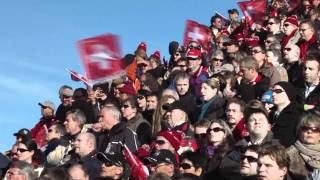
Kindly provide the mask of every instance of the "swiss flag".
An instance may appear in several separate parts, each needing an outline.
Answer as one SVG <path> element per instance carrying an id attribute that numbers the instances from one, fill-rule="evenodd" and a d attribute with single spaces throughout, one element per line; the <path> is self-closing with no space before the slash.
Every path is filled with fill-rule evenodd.
<path id="1" fill-rule="evenodd" d="M 78 81 L 80 81 L 84 82 L 87 86 L 92 87 L 92 84 L 91 84 L 86 76 L 82 75 L 81 74 L 76 72 L 77 71 L 71 71 L 73 70 L 66 69 L 70 74 L 71 75 L 71 79 L 74 81 L 80 82 Z"/>
<path id="2" fill-rule="evenodd" d="M 105 34 L 107 35 L 103 35 L 85 39 L 79 41 L 78 44 L 80 51 L 81 58 L 83 62 L 86 74 L 88 79 L 93 82 L 97 83 L 110 80 L 115 78 L 123 73 L 123 68 L 122 70 L 120 61 L 121 57 L 121 52 L 119 42 L 119 37 L 115 35 L 109 34 Z"/>
<path id="3" fill-rule="evenodd" d="M 125 157 L 128 162 L 129 167 L 130 165 L 131 173 L 131 180 L 147 180 L 147 179 L 149 175 L 149 171 L 147 167 L 140 161 L 138 157 L 133 154 L 128 147 L 124 144 L 123 147 L 123 153 Z"/>
<path id="4" fill-rule="evenodd" d="M 211 41 L 210 43 L 211 37 L 211 33 L 210 29 L 206 26 L 198 23 L 198 22 L 190 20 L 187 20 L 186 25 L 184 36 L 184 46 L 186 47 L 190 41 L 195 41 L 201 44 L 205 51 L 209 52 L 211 48 Z"/>
<path id="5" fill-rule="evenodd" d="M 249 23 L 250 27 L 253 27 L 254 23 L 258 21 L 262 21 L 265 15 L 266 11 L 267 4 L 267 0 L 256 0 L 254 1 L 249 1 L 239 2 L 237 3 L 243 13 L 245 17 L 247 22 Z"/>

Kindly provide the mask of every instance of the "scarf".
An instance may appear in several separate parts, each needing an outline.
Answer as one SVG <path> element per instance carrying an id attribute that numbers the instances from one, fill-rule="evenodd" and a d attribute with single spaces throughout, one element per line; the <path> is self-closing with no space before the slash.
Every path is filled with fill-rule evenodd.
<path id="1" fill-rule="evenodd" d="M 307 55 L 308 50 L 310 46 L 316 42 L 316 37 L 314 34 L 311 39 L 308 41 L 303 41 L 300 46 L 301 53 L 300 51 L 300 57 L 303 63 L 305 63 Z"/>
<path id="2" fill-rule="evenodd" d="M 313 145 L 309 145 L 301 143 L 298 139 L 294 145 L 299 151 L 300 155 L 301 155 L 305 162 L 313 168 L 316 169 L 320 169 L 320 144 Z"/>
<path id="3" fill-rule="evenodd" d="M 204 103 L 201 108 L 201 112 L 198 118 L 198 121 L 201 121 L 206 113 L 211 104 L 218 96 L 216 94 L 215 96 L 211 98 L 208 102 Z"/>
<path id="4" fill-rule="evenodd" d="M 281 43 L 282 47 L 286 47 L 286 46 L 291 38 L 294 37 L 294 36 L 298 30 L 299 29 L 296 29 L 292 31 L 290 35 L 286 36 L 283 37 Z"/>

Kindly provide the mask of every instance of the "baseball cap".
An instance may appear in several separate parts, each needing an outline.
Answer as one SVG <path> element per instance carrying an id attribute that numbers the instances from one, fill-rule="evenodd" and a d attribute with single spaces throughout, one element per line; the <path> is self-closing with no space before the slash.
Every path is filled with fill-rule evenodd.
<path id="1" fill-rule="evenodd" d="M 97 159 L 102 162 L 121 167 L 123 167 L 125 162 L 124 156 L 122 154 L 118 153 L 111 154 L 109 153 L 98 152 L 97 155 Z"/>
<path id="2" fill-rule="evenodd" d="M 28 129 L 25 128 L 21 129 L 17 132 L 12 135 L 16 136 L 21 136 L 29 138 L 31 138 L 31 131 Z"/>
<path id="3" fill-rule="evenodd" d="M 50 108 L 53 110 L 55 110 L 55 106 L 53 102 L 51 101 L 47 101 L 49 100 L 42 102 L 41 102 L 37 104 L 43 108 L 49 107 Z"/>
<path id="4" fill-rule="evenodd" d="M 176 165 L 177 163 L 175 155 L 170 151 L 166 149 L 162 149 L 158 151 L 153 154 L 149 157 L 147 159 L 151 164 L 156 165 L 163 163 L 171 164 Z"/>

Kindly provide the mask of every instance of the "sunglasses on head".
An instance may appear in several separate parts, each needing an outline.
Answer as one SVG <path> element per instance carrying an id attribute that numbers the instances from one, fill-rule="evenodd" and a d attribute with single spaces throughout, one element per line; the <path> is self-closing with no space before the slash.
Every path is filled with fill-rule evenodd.
<path id="1" fill-rule="evenodd" d="M 258 160 L 258 159 L 252 156 L 250 156 L 242 155 L 241 157 L 241 161 L 244 161 L 246 158 L 248 162 L 251 163 L 259 161 Z"/>
<path id="2" fill-rule="evenodd" d="M 274 89 L 271 91 L 277 94 L 279 94 L 285 91 L 281 89 Z"/>
<path id="3" fill-rule="evenodd" d="M 224 132 L 224 129 L 217 127 L 213 128 L 209 128 L 207 129 L 207 133 L 210 133 L 211 131 L 216 132 L 220 132 L 220 131 Z"/>
<path id="4" fill-rule="evenodd" d="M 190 164 L 186 163 L 182 163 L 181 162 L 180 167 L 185 170 L 187 169 L 191 169 L 189 168 L 194 167 Z"/>
<path id="5" fill-rule="evenodd" d="M 17 147 L 17 152 L 19 152 L 23 153 L 30 150 L 27 149 L 19 148 L 18 149 Z"/>
<path id="6" fill-rule="evenodd" d="M 155 143 L 159 145 L 162 145 L 166 143 L 164 140 L 155 140 Z"/>
<path id="7" fill-rule="evenodd" d="M 208 135 L 205 133 L 201 133 L 199 134 L 194 134 L 195 139 L 202 139 L 206 137 Z"/>
<path id="8" fill-rule="evenodd" d="M 320 128 L 314 127 L 302 126 L 300 129 L 304 132 L 306 132 L 310 130 L 311 131 L 315 133 L 316 132 L 320 132 Z"/>

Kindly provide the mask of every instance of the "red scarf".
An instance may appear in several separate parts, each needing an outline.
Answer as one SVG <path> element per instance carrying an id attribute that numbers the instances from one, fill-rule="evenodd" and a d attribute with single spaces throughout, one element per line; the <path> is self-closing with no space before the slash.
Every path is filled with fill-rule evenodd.
<path id="1" fill-rule="evenodd" d="M 316 37 L 314 34 L 309 41 L 303 41 L 300 45 L 300 57 L 303 63 L 305 63 L 307 55 L 308 50 L 310 46 L 316 42 Z"/>
<path id="2" fill-rule="evenodd" d="M 295 36 L 295 33 L 299 30 L 297 29 L 293 30 L 293 31 L 290 35 L 286 36 L 283 37 L 281 43 L 281 44 L 283 48 L 286 47 L 286 46 L 291 38 Z"/>

